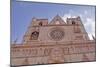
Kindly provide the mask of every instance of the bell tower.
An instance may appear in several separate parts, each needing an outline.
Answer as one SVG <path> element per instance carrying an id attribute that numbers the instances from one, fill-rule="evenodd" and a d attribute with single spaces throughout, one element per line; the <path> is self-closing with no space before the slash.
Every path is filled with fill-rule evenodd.
<path id="1" fill-rule="evenodd" d="M 85 29 L 83 24 L 82 23 L 81 18 L 79 16 L 75 18 L 67 18 L 66 22 L 67 20 L 67 24 L 71 25 L 70 24 L 73 26 L 73 31 L 75 35 L 77 41 L 77 39 L 80 40 L 78 39 L 85 40 L 89 40 L 88 34 Z"/>

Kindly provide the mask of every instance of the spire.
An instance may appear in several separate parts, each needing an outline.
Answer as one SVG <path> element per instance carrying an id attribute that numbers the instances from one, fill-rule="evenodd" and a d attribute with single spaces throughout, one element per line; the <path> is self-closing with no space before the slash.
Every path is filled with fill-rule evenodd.
<path id="1" fill-rule="evenodd" d="M 58 14 L 54 17 L 60 17 Z"/>

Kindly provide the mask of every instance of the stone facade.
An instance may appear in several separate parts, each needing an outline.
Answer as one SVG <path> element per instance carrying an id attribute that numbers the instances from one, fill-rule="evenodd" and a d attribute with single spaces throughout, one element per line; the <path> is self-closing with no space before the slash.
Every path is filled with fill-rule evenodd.
<path id="1" fill-rule="evenodd" d="M 15 44 L 17 43 L 12 44 L 11 49 L 11 65 L 13 66 L 28 65 L 41 64 L 45 64 L 62 63 L 74 62 L 89 61 L 93 61 L 97 60 L 95 58 L 95 38 L 94 40 L 90 40 L 86 31 L 83 25 L 80 17 L 72 18 L 67 18 L 65 23 L 59 15 L 58 15 L 54 17 L 51 22 L 48 22 L 48 19 L 41 19 L 33 18 L 31 23 L 28 28 L 24 36 L 23 37 L 23 42 L 20 44 Z"/>

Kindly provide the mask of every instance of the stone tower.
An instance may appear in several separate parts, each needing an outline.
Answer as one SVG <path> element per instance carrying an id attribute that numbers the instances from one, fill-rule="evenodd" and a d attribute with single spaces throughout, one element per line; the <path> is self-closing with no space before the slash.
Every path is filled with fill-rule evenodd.
<path id="1" fill-rule="evenodd" d="M 27 59 L 27 65 L 38 64 L 45 64 L 56 63 L 73 62 L 90 61 L 95 61 L 95 40 L 90 40 L 86 31 L 85 30 L 84 25 L 83 25 L 80 17 L 79 16 L 75 18 L 68 18 L 67 17 L 66 22 L 58 15 L 57 15 L 50 21 L 52 22 L 48 22 L 48 19 L 41 19 L 33 18 L 31 23 L 28 28 L 23 37 L 23 41 L 20 45 L 16 44 L 11 46 L 11 65 L 15 66 L 20 65 L 25 65 L 25 59 Z"/>

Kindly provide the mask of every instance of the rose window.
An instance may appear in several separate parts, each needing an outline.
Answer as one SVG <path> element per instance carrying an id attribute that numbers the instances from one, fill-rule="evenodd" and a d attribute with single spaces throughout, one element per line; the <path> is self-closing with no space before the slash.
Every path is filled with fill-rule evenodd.
<path id="1" fill-rule="evenodd" d="M 61 40 L 64 36 L 64 32 L 62 30 L 56 29 L 54 31 L 53 29 L 50 33 L 50 37 L 54 40 Z"/>

